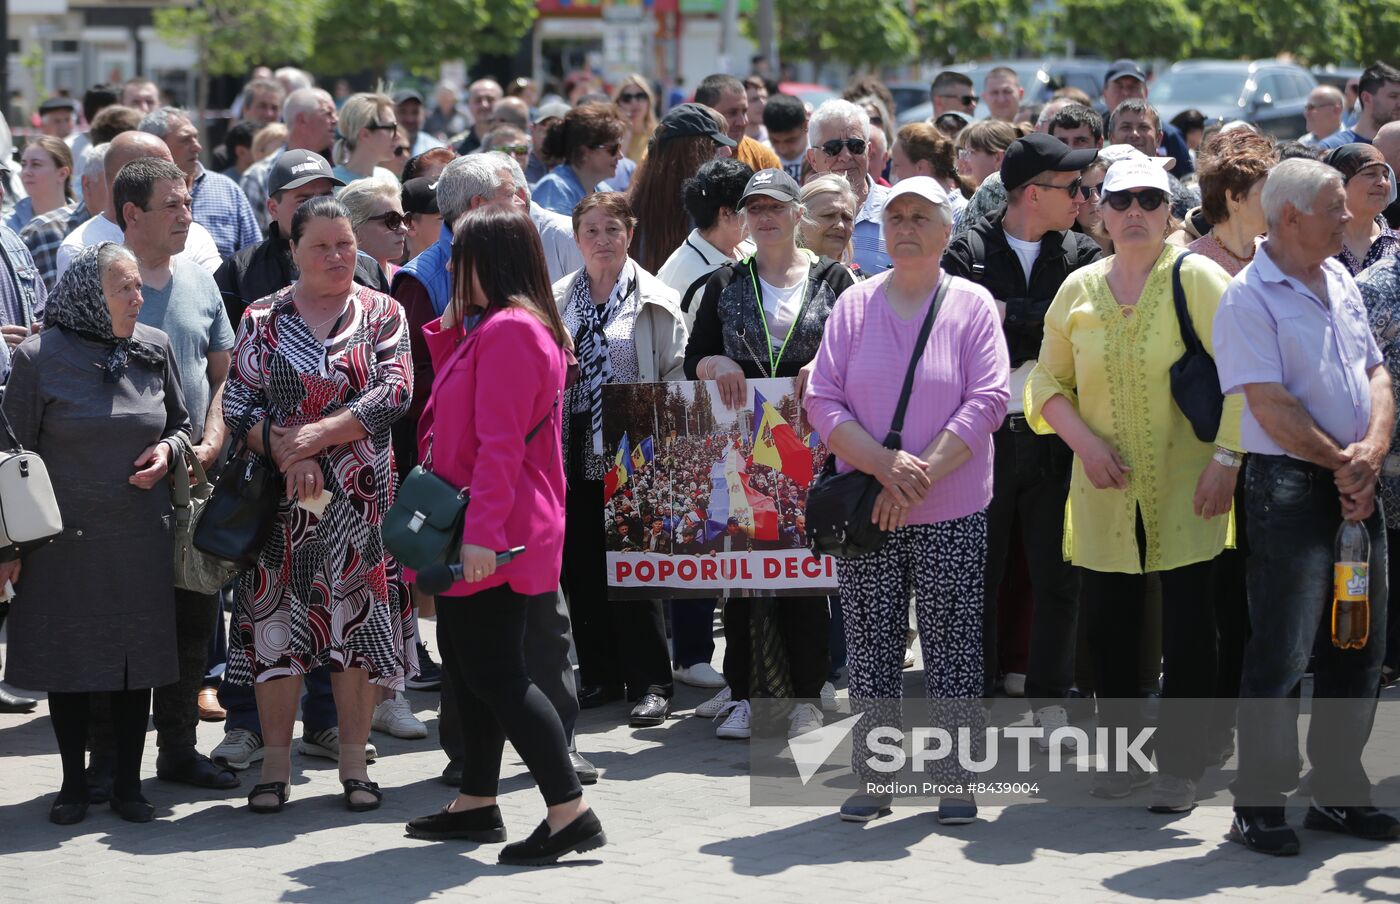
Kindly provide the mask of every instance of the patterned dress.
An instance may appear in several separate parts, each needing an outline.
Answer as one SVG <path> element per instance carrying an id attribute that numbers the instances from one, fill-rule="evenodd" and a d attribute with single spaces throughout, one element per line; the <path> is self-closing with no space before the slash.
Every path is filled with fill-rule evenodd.
<path id="1" fill-rule="evenodd" d="M 329 448 L 318 456 L 331 499 L 319 517 L 284 499 L 279 507 L 277 522 L 256 566 L 239 578 L 235 594 L 236 609 L 228 669 L 228 680 L 243 684 L 303 674 L 324 663 L 336 670 L 364 667 L 373 683 L 401 690 L 405 669 L 414 669 L 412 611 L 397 563 L 383 548 L 379 526 L 394 497 L 396 485 L 392 467 L 390 425 L 408 409 L 412 388 L 409 337 L 402 308 L 393 298 L 356 285 L 346 315 L 323 344 L 296 311 L 290 286 L 252 305 L 242 321 L 224 396 L 224 415 L 232 430 L 270 416 L 279 427 L 313 423 L 347 407 L 368 431 L 366 438 Z"/>

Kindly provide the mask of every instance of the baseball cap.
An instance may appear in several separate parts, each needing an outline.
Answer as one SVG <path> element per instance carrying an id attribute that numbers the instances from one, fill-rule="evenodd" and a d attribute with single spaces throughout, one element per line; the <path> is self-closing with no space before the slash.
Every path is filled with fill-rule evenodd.
<path id="1" fill-rule="evenodd" d="M 411 100 L 416 100 L 419 104 L 424 104 L 424 100 L 422 94 L 416 90 L 410 88 L 397 91 L 393 96 L 393 101 L 396 106 Z"/>
<path id="2" fill-rule="evenodd" d="M 1133 146 L 1125 144 L 1115 144 L 1105 146 L 1099 150 L 1097 159 L 1110 165 L 1126 159 L 1139 159 L 1149 161 L 1161 167 L 1165 170 L 1170 170 L 1175 164 L 1175 158 L 1168 156 L 1160 156 L 1152 157 L 1145 154 Z"/>
<path id="3" fill-rule="evenodd" d="M 933 124 L 937 124 L 945 119 L 954 118 L 959 121 L 959 127 L 965 127 L 973 122 L 973 117 L 964 111 L 954 110 L 952 111 L 945 111 L 933 120 Z"/>
<path id="4" fill-rule="evenodd" d="M 748 182 L 739 203 L 741 210 L 750 198 L 757 196 L 766 196 L 786 202 L 795 202 L 799 199 L 800 187 L 796 181 L 783 170 L 779 168 L 769 168 L 756 172 Z"/>
<path id="5" fill-rule="evenodd" d="M 684 103 L 673 108 L 665 114 L 654 132 L 658 144 L 673 138 L 692 136 L 708 136 L 717 143 L 732 148 L 738 144 L 724 132 L 705 108 L 698 104 Z"/>
<path id="6" fill-rule="evenodd" d="M 401 202 L 405 214 L 440 214 L 436 192 L 438 183 L 437 178 L 423 177 L 417 177 L 404 183 L 401 190 Z"/>
<path id="7" fill-rule="evenodd" d="M 1156 189 L 1169 194 L 1170 188 L 1166 170 L 1144 155 L 1114 162 L 1107 171 L 1101 189 L 1103 194 L 1136 189 Z"/>
<path id="8" fill-rule="evenodd" d="M 543 104 L 535 113 L 533 121 L 537 123 L 552 117 L 563 118 L 572 108 L 570 105 L 561 101 Z"/>
<path id="9" fill-rule="evenodd" d="M 37 110 L 41 116 L 46 113 L 58 111 L 65 111 L 76 112 L 78 105 L 72 98 L 58 97 L 52 97 L 42 102 Z"/>
<path id="10" fill-rule="evenodd" d="M 898 198 L 905 195 L 916 195 L 938 206 L 948 205 L 948 196 L 946 191 L 934 178 L 926 176 L 915 176 L 902 179 L 893 186 L 885 200 L 885 207 Z"/>
<path id="11" fill-rule="evenodd" d="M 268 179 L 268 194 L 273 195 L 279 192 L 300 187 L 309 182 L 319 179 L 330 179 L 337 187 L 347 184 L 335 175 L 329 163 L 317 153 L 302 149 L 285 150 L 277 159 L 270 171 Z"/>
<path id="12" fill-rule="evenodd" d="M 1147 81 L 1146 74 L 1140 65 L 1134 60 L 1125 58 L 1114 61 L 1110 66 L 1104 80 L 1105 86 L 1121 77 L 1130 76 L 1144 83 Z"/>
<path id="13" fill-rule="evenodd" d="M 1036 132 L 1013 141 L 1005 152 L 1000 172 L 1004 187 L 1009 191 L 1025 185 L 1042 172 L 1077 172 L 1092 163 L 1098 154 L 1097 149 L 1072 150 L 1062 141 L 1048 134 Z"/>

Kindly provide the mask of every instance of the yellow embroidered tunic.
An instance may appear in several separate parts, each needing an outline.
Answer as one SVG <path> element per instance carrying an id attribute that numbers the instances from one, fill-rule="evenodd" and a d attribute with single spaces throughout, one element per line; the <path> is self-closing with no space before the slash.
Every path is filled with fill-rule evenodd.
<path id="1" fill-rule="evenodd" d="M 1065 517 L 1064 554 L 1073 564 L 1101 572 L 1137 573 L 1169 570 L 1214 558 L 1233 541 L 1233 512 L 1205 522 L 1192 509 L 1197 479 L 1211 459 L 1214 445 L 1198 440 L 1171 395 L 1169 369 L 1185 352 L 1172 297 L 1172 265 L 1182 249 L 1167 245 L 1152 269 L 1136 307 L 1120 307 L 1105 279 L 1110 257 L 1076 271 L 1065 281 L 1046 314 L 1044 336 L 1040 357 L 1026 384 L 1024 398 L 1027 420 L 1036 433 L 1054 433 L 1042 414 L 1045 403 L 1059 393 L 1075 405 L 1086 425 L 1115 449 L 1130 468 L 1126 490 L 1093 488 L 1076 455 Z M 1213 354 L 1212 327 L 1216 308 L 1230 278 L 1222 268 L 1200 255 L 1191 255 L 1183 265 L 1181 275 L 1192 323 L 1205 349 Z M 1243 395 L 1227 395 L 1216 444 L 1238 451 Z M 1136 542 L 1136 513 L 1140 509 L 1146 536 L 1145 569 Z"/>

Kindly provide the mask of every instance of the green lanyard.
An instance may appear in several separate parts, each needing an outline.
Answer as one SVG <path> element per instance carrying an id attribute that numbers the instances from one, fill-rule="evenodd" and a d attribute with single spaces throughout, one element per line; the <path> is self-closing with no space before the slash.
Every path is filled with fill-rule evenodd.
<path id="1" fill-rule="evenodd" d="M 747 260 L 755 293 L 759 316 L 764 329 L 770 365 L 769 377 L 776 377 L 778 366 L 793 334 L 802 317 L 809 299 L 810 279 L 810 270 L 803 280 L 803 295 L 801 303 L 775 359 L 772 348 L 772 337 L 768 327 L 763 302 L 763 294 L 756 275 L 756 261 L 752 256 Z"/>

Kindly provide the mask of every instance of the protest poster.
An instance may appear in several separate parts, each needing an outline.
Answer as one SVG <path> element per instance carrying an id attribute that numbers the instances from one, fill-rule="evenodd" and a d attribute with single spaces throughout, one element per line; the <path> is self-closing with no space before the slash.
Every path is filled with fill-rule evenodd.
<path id="1" fill-rule="evenodd" d="M 828 452 L 806 425 L 797 400 L 795 378 L 747 380 L 747 402 L 737 409 L 727 408 L 714 381 L 605 385 L 603 389 L 603 449 L 606 462 L 604 520 L 609 596 L 614 599 L 763 594 L 823 594 L 836 589 L 835 563 L 830 557 L 814 558 L 807 548 L 805 513 L 807 487 Z"/>

